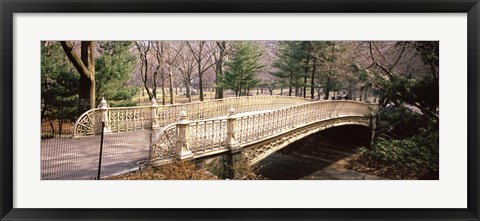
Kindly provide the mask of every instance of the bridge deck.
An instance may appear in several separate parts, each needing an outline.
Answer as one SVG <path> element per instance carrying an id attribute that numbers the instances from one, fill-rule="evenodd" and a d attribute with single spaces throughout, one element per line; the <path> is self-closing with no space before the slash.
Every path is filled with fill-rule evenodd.
<path id="1" fill-rule="evenodd" d="M 81 138 L 61 138 L 45 139 L 41 141 L 41 179 L 44 180 L 58 179 L 62 180 L 79 179 L 92 179 L 97 176 L 100 144 L 100 136 L 92 136 Z M 143 131 L 139 131 L 120 133 L 105 134 L 104 139 L 101 174 L 102 177 L 111 175 L 129 170 L 138 168 L 137 162 L 141 160 L 146 160 L 148 156 L 150 133 L 149 129 Z"/>
<path id="2" fill-rule="evenodd" d="M 316 102 L 291 106 L 286 108 L 261 110 L 238 113 L 235 117 L 227 120 L 225 115 L 204 119 L 186 123 L 187 114 L 180 112 L 177 120 L 180 124 L 170 124 L 163 129 L 159 131 L 153 143 L 150 142 L 151 130 L 140 130 L 128 132 L 116 132 L 105 135 L 102 162 L 102 170 L 101 177 L 110 176 L 124 171 L 138 168 L 137 161 L 146 160 L 151 153 L 153 160 L 170 159 L 175 155 L 181 157 L 196 154 L 200 151 L 213 150 L 231 145 L 232 140 L 245 147 L 245 154 L 252 164 L 294 141 L 325 128 L 347 124 L 356 124 L 368 126 L 372 123 L 372 119 L 364 116 L 370 112 L 370 105 L 366 103 L 346 101 Z M 100 136 L 90 136 L 71 139 L 46 139 L 41 141 L 41 179 L 91 179 L 97 176 L 100 141 Z M 181 150 L 175 150 L 175 145 L 189 146 Z M 269 139 L 282 134 L 281 139 Z M 154 148 L 150 154 L 150 146 Z M 93 120 L 97 119 L 93 116 Z"/>
<path id="3" fill-rule="evenodd" d="M 80 138 L 61 138 L 45 139 L 41 141 L 41 180 L 59 180 L 92 179 L 97 176 L 100 145 L 100 135 Z M 150 130 L 144 130 L 142 131 L 134 131 L 117 133 L 105 134 L 102 160 L 101 177 L 105 177 L 131 170 L 138 169 L 139 165 L 136 163 L 148 159 Z M 263 110 L 236 114 L 238 117 L 253 114 L 268 112 L 270 110 Z M 217 117 L 212 119 L 226 118 L 226 115 Z"/>

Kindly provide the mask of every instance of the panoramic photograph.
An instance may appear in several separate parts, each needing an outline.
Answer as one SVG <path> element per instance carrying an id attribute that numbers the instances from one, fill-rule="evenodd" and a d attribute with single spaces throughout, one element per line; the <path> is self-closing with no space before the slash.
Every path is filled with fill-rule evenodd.
<path id="1" fill-rule="evenodd" d="M 41 41 L 41 172 L 41 180 L 257 180 L 261 182 L 265 180 L 439 180 L 439 41 L 220 41 L 144 41 Z"/>

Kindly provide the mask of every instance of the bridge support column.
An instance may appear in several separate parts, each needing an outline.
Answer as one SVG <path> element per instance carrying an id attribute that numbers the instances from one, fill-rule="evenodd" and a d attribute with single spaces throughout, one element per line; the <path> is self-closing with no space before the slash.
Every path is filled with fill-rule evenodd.
<path id="1" fill-rule="evenodd" d="M 235 135 L 236 118 L 235 111 L 235 110 L 232 106 L 229 110 L 229 112 L 227 118 L 227 131 L 226 144 L 228 147 L 231 153 L 236 153 L 241 151 L 241 147 L 237 141 Z"/>
<path id="2" fill-rule="evenodd" d="M 245 160 L 244 156 L 241 151 L 234 153 L 230 152 L 228 155 L 227 162 L 227 177 L 230 179 L 241 179 L 241 177 L 244 176 L 245 171 L 246 173 L 246 168 L 248 167 L 247 163 L 249 163 Z"/>
<path id="3" fill-rule="evenodd" d="M 370 143 L 372 142 L 375 135 L 375 131 L 378 120 L 378 115 L 372 115 L 374 114 L 370 115 L 370 121 L 369 125 L 371 132 L 371 136 Z"/>
<path id="4" fill-rule="evenodd" d="M 235 108 L 231 107 L 228 114 L 227 119 L 227 133 L 226 144 L 230 151 L 228 155 L 227 166 L 227 177 L 230 179 L 235 179 L 241 176 L 244 161 L 242 152 L 242 148 L 243 149 L 236 139 L 235 134 L 236 121 Z"/>
<path id="5" fill-rule="evenodd" d="M 188 160 L 193 159 L 193 155 L 189 149 L 188 146 L 189 124 L 186 111 L 182 110 L 179 115 L 179 120 L 177 124 L 177 132 L 176 153 L 176 157 L 181 160 Z"/>

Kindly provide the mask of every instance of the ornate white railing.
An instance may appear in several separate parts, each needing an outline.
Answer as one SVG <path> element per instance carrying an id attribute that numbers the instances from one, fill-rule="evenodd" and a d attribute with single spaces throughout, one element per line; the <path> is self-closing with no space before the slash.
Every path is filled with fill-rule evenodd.
<path id="1" fill-rule="evenodd" d="M 171 124 L 161 129 L 161 130 L 154 139 L 155 141 L 151 147 L 148 161 L 155 159 L 157 160 L 168 159 L 174 159 L 176 151 L 177 135 L 177 124 Z"/>
<path id="2" fill-rule="evenodd" d="M 189 148 L 192 153 L 203 153 L 213 151 L 219 149 L 226 148 L 227 126 L 227 118 L 222 119 L 194 121 L 196 122 L 189 123 L 189 137 L 188 135 Z"/>
<path id="3" fill-rule="evenodd" d="M 106 128 L 107 132 L 121 132 L 142 130 L 149 129 L 153 127 L 162 127 L 174 123 L 178 120 L 178 116 L 181 110 L 185 110 L 189 113 L 188 120 L 198 120 L 221 116 L 226 114 L 228 109 L 232 107 L 239 113 L 255 111 L 276 109 L 293 105 L 310 102 L 312 100 L 296 97 L 274 96 L 251 96 L 249 97 L 239 97 L 181 104 L 167 105 L 158 105 L 154 99 L 150 106 L 124 107 L 106 108 L 107 117 Z M 77 120 L 74 127 L 74 137 L 79 137 L 99 134 L 101 128 L 100 115 L 102 112 L 99 107 L 88 111 L 81 115 Z"/>
<path id="4" fill-rule="evenodd" d="M 235 134 L 237 134 L 236 139 L 238 143 L 245 143 L 257 140 L 264 137 L 280 133 L 286 130 L 315 122 L 335 118 L 347 116 L 364 116 L 372 111 L 369 110 L 370 105 L 366 103 L 351 101 L 321 101 L 306 104 L 302 104 L 262 113 L 240 117 L 236 120 Z"/>
<path id="5" fill-rule="evenodd" d="M 156 155 L 150 159 L 152 161 L 169 158 L 174 156 L 182 159 L 192 157 L 199 157 L 214 154 L 223 151 L 240 149 L 244 146 L 250 145 L 273 136 L 277 136 L 290 131 L 295 128 L 300 128 L 321 121 L 332 119 L 347 117 L 363 117 L 372 114 L 375 110 L 375 106 L 366 103 L 354 101 L 321 101 L 299 104 L 274 110 L 264 111 L 257 111 L 257 113 L 235 114 L 234 108 L 230 108 L 228 116 L 205 120 L 187 121 L 187 112 L 183 111 L 181 114 L 181 119 L 177 125 L 177 139 L 174 147 L 165 148 L 173 151 L 162 156 Z M 165 142 L 160 137 L 155 143 Z"/>

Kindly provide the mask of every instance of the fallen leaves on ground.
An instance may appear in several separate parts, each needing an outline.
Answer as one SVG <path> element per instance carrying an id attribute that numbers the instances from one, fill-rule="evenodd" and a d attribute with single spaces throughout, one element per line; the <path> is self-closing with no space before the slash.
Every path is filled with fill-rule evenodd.
<path id="1" fill-rule="evenodd" d="M 217 177 L 204 169 L 198 169 L 194 163 L 186 161 L 173 161 L 175 162 L 165 164 L 158 166 L 149 166 L 141 170 L 120 175 L 108 178 L 108 180 L 213 180 L 218 179 Z"/>

